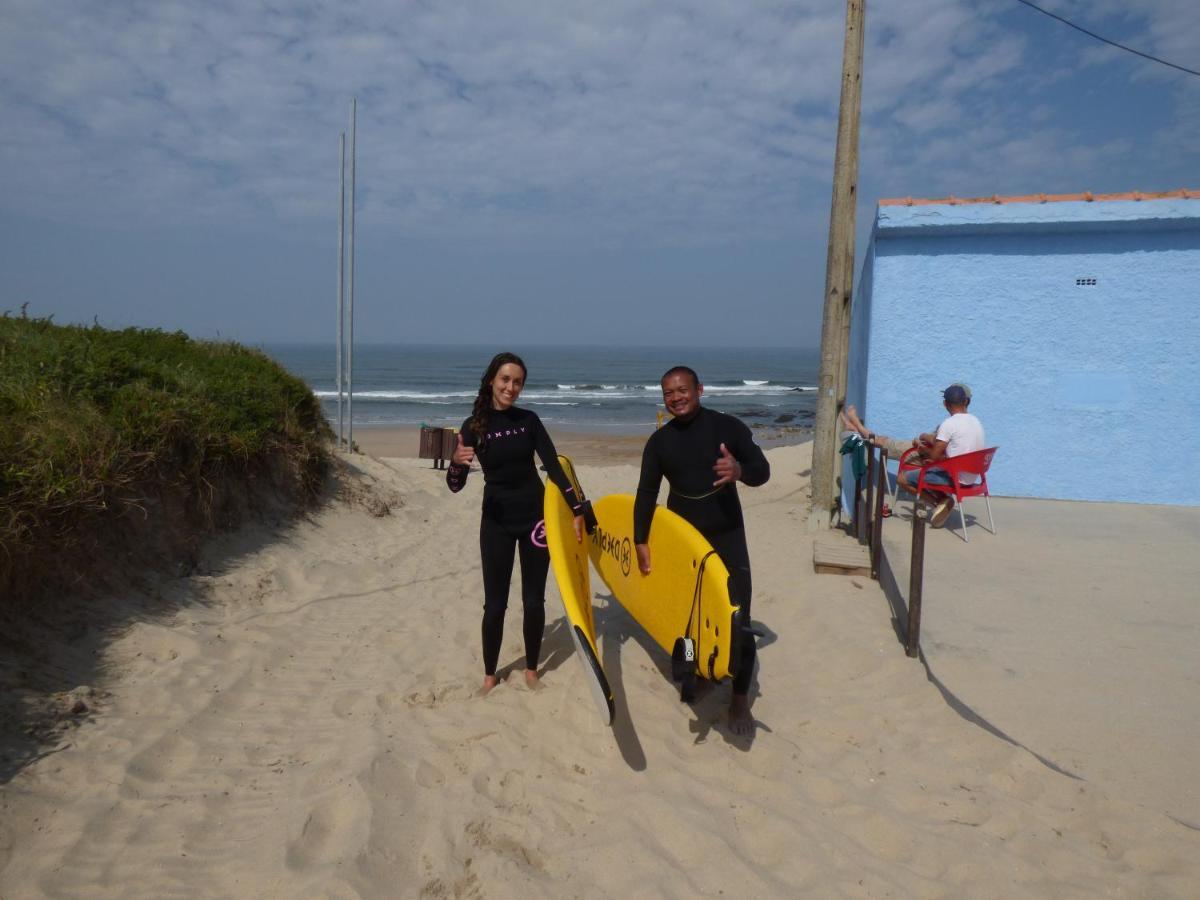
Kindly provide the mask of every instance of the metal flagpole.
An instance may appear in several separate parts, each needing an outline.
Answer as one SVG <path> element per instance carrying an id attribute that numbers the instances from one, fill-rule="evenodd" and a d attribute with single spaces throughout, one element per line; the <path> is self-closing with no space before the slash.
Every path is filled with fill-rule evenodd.
<path id="1" fill-rule="evenodd" d="M 356 98 L 352 98 L 350 118 L 350 169 L 349 248 L 348 303 L 347 388 L 348 392 L 348 438 L 347 449 L 353 451 L 353 361 L 354 337 L 355 234 L 356 166 Z"/>
<path id="2" fill-rule="evenodd" d="M 345 220 L 345 131 L 340 135 L 339 148 L 339 173 L 340 177 L 338 231 L 338 285 L 337 290 L 336 363 L 337 417 L 337 445 L 340 450 L 344 444 L 343 395 L 343 358 L 342 354 L 344 343 L 344 269 L 345 254 L 344 250 Z"/>

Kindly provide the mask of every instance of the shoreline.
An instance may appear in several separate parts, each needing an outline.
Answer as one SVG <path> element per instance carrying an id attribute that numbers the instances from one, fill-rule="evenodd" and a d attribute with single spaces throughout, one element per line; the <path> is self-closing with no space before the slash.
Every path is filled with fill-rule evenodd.
<path id="1" fill-rule="evenodd" d="M 640 462 L 642 450 L 653 429 L 640 429 L 635 426 L 620 426 L 620 431 L 595 431 L 576 428 L 549 429 L 557 452 L 570 457 L 575 463 L 595 466 L 636 465 Z M 408 425 L 355 425 L 354 440 L 361 452 L 377 458 L 418 458 L 420 427 Z M 811 429 L 803 426 L 773 425 L 752 429 L 756 441 L 763 449 L 804 444 L 812 439 Z"/>

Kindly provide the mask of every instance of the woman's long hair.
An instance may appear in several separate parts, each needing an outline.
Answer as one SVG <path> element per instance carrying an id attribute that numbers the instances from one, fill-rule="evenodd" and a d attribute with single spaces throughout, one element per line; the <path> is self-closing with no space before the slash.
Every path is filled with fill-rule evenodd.
<path id="1" fill-rule="evenodd" d="M 481 448 L 484 442 L 492 409 L 493 390 L 492 383 L 503 365 L 511 363 L 518 365 L 527 378 L 527 368 L 523 360 L 512 352 L 500 352 L 492 359 L 481 379 L 480 388 L 474 403 L 471 418 L 471 430 L 476 436 L 476 448 Z"/>

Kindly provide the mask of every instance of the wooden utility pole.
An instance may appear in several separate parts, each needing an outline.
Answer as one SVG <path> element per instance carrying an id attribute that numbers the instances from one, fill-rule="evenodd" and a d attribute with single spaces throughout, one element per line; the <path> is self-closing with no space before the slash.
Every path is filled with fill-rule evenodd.
<path id="1" fill-rule="evenodd" d="M 837 454 L 837 416 L 845 401 L 851 301 L 855 255 L 855 216 L 857 196 L 858 146 L 866 0 L 847 0 L 847 9 L 838 128 L 835 156 L 822 328 L 819 389 L 815 419 L 809 528 L 813 530 L 828 528 L 838 503 Z"/>

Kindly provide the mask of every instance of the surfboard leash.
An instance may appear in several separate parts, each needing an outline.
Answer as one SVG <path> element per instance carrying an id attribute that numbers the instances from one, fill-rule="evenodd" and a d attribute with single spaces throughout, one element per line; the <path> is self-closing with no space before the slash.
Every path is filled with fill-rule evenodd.
<path id="1" fill-rule="evenodd" d="M 564 495 L 564 499 L 574 515 L 581 515 L 584 519 L 585 529 L 588 534 L 593 534 L 598 526 L 598 520 L 594 512 L 591 502 L 587 499 L 579 482 L 572 463 L 568 457 L 559 455 L 558 459 L 568 481 L 568 488 Z M 572 494 L 575 501 L 565 495 Z"/>
<path id="2" fill-rule="evenodd" d="M 702 594 L 703 576 L 708 558 L 716 554 L 716 550 L 709 550 L 701 559 L 698 565 L 692 603 L 689 610 L 689 616 L 683 638 L 678 639 L 672 655 L 673 671 L 676 680 L 681 683 L 681 702 L 689 702 L 694 699 L 695 681 L 699 667 L 697 657 L 700 639 L 700 619 L 702 615 Z M 708 662 L 710 678 L 713 674 L 716 655 L 715 646 Z M 693 621 L 696 625 L 696 637 L 692 639 Z"/>

